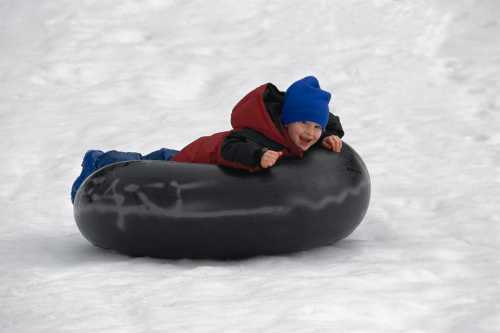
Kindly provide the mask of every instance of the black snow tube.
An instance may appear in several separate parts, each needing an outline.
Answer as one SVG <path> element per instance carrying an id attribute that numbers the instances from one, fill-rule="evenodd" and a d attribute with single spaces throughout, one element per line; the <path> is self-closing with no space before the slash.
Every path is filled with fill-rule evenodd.
<path id="1" fill-rule="evenodd" d="M 74 217 L 83 236 L 96 246 L 117 251 L 132 256 L 146 256 L 164 258 L 197 258 L 234 259 L 255 256 L 288 253 L 331 244 L 350 235 L 363 219 L 368 207 L 370 196 L 370 181 L 367 169 L 360 157 L 348 144 L 344 143 L 340 154 L 320 148 L 312 148 L 303 159 L 282 159 L 272 168 L 261 172 L 253 173 L 207 164 L 180 163 L 169 161 L 131 161 L 114 163 L 94 172 L 82 185 L 77 193 L 74 205 Z"/>

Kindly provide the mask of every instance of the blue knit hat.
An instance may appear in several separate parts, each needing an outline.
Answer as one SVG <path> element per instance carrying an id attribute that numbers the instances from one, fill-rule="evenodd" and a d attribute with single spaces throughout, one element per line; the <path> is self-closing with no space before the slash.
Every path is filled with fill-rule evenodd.
<path id="1" fill-rule="evenodd" d="M 295 82 L 287 89 L 283 106 L 281 120 L 284 125 L 294 122 L 301 121 L 311 121 L 320 125 L 324 129 L 328 123 L 329 113 L 328 104 L 331 98 L 331 94 L 328 92 L 321 89 L 320 88 L 318 80 L 313 76 L 308 76 Z"/>

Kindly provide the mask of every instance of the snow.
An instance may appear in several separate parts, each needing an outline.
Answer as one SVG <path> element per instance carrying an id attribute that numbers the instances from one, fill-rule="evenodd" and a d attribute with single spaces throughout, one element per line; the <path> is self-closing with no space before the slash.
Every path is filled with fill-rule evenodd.
<path id="1" fill-rule="evenodd" d="M 64 1 L 4 0 L 0 2 L 0 148 L 3 154 L 0 181 L 0 332 L 8 332 L 406 332 L 500 332 L 500 214 L 496 200 L 500 195 L 500 103 L 498 95 L 500 76 L 500 3 L 493 1 L 291 1 L 94 1 Z M 365 220 L 350 237 L 329 247 L 294 254 L 228 262 L 131 258 L 93 247 L 80 234 L 74 222 L 69 190 L 80 169 L 82 155 L 89 149 L 148 152 L 163 147 L 179 149 L 197 137 L 228 129 L 231 109 L 250 89 L 269 81 L 283 90 L 296 79 L 315 74 L 324 88 L 333 92 L 335 113 L 339 115 L 346 132 L 344 139 L 362 155 L 372 178 L 372 198 Z"/>

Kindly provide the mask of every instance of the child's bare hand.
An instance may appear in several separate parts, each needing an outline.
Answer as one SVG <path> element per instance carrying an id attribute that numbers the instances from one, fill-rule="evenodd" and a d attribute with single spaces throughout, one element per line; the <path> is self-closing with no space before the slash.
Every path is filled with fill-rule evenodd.
<path id="1" fill-rule="evenodd" d="M 342 141 L 338 136 L 334 135 L 332 135 L 325 137 L 322 141 L 322 143 L 323 147 L 336 152 L 340 152 L 342 147 Z"/>
<path id="2" fill-rule="evenodd" d="M 284 152 L 280 151 L 267 150 L 262 156 L 261 158 L 260 165 L 262 168 L 267 168 L 272 167 L 281 156 Z"/>

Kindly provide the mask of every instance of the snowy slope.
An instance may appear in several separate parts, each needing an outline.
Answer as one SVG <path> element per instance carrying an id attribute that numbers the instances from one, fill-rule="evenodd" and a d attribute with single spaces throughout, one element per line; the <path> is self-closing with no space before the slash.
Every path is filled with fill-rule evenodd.
<path id="1" fill-rule="evenodd" d="M 0 0 L 0 148 L 3 154 L 0 170 L 0 332 L 455 332 L 500 332 L 500 214 L 496 198 L 500 196 L 500 102 L 498 97 L 500 72 L 500 3 L 493 1 L 162 1 L 158 0 L 130 1 L 70 1 Z M 80 172 L 81 157 L 87 149 L 149 152 L 162 147 L 179 149 L 197 137 L 229 128 L 229 115 L 234 104 L 251 89 L 268 81 L 285 90 L 291 82 L 310 74 L 318 76 L 323 88 L 333 91 L 335 113 L 340 116 L 347 135 L 343 138 L 362 155 L 372 178 L 372 202 L 362 225 L 347 239 L 329 247 L 287 256 L 265 257 L 233 262 L 134 259 L 92 247 L 80 234 L 74 222 L 69 192 L 72 181 Z"/>

